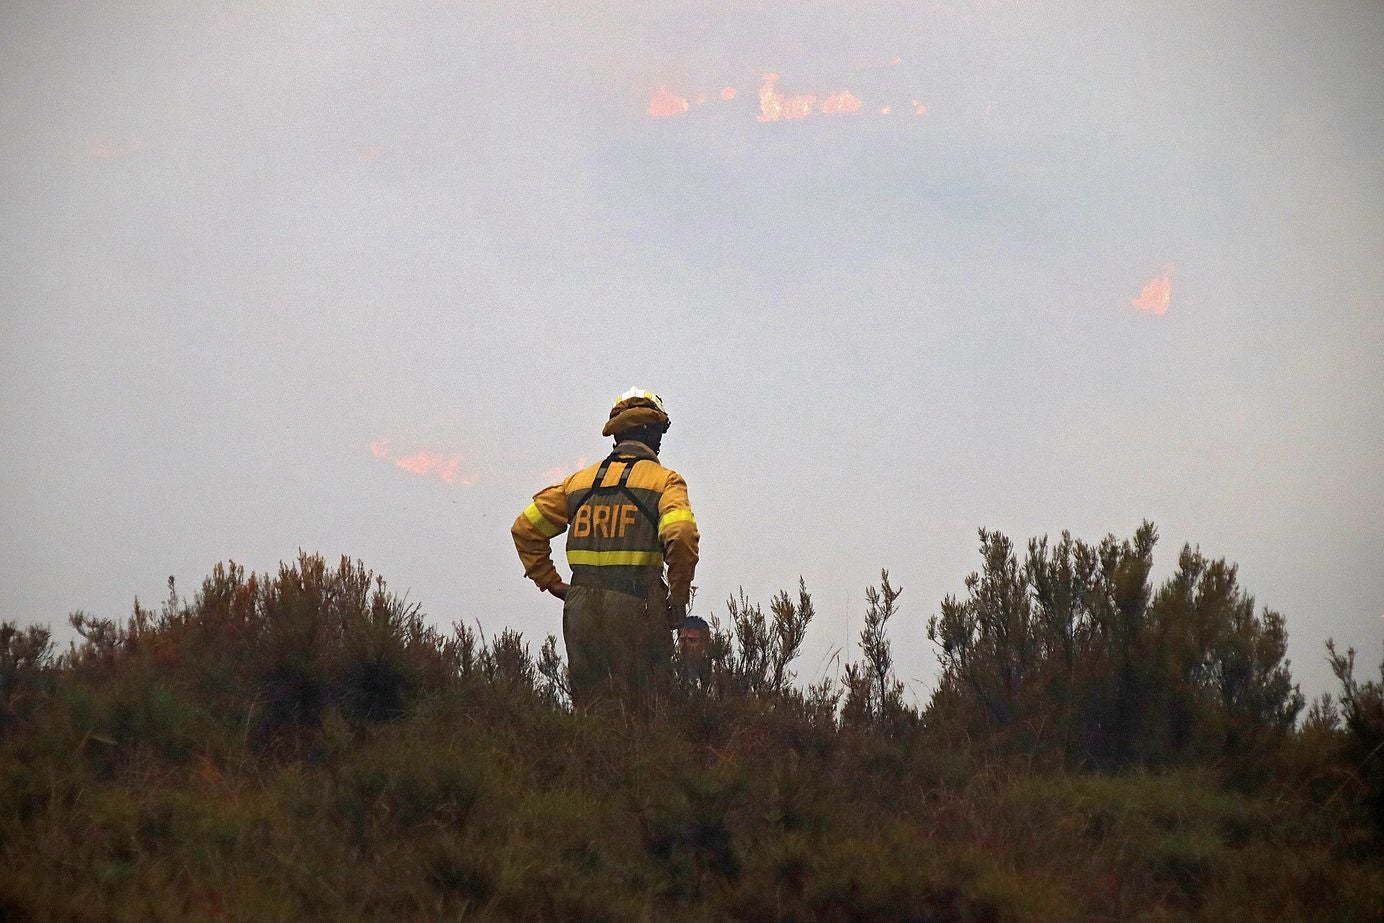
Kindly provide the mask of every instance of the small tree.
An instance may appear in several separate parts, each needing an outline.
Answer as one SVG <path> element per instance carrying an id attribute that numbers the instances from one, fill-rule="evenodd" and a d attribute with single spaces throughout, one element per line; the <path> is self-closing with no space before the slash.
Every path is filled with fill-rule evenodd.
<path id="1" fill-rule="evenodd" d="M 963 602 L 950 595 L 943 600 L 941 615 L 929 619 L 928 638 L 941 649 L 938 654 L 945 680 L 956 686 L 959 694 L 970 696 L 983 712 L 991 726 L 1003 727 L 1015 722 L 1021 710 L 1020 697 L 1029 682 L 1035 652 L 1033 616 L 1028 583 L 1015 558 L 1011 542 L 1001 533 L 979 530 L 983 569 L 966 577 L 967 599 Z M 1057 635 L 1068 633 L 1062 628 Z"/>
<path id="2" fill-rule="evenodd" d="M 800 577 L 797 602 L 785 591 L 780 591 L 770 602 L 770 616 L 766 618 L 760 605 L 751 603 L 742 588 L 738 597 L 728 599 L 729 632 L 722 632 L 718 622 L 713 619 L 713 636 L 709 657 L 714 673 L 720 676 L 723 691 L 744 692 L 755 694 L 778 694 L 788 688 L 794 677 L 788 666 L 799 654 L 808 627 L 815 615 L 815 609 L 804 582 Z"/>
<path id="3" fill-rule="evenodd" d="M 1381 680 L 1359 683 L 1354 676 L 1356 650 L 1349 648 L 1343 657 L 1335 650 L 1334 639 L 1327 642 L 1330 664 L 1341 685 L 1340 708 L 1343 715 L 1348 742 L 1347 753 L 1353 764 L 1352 769 L 1364 789 L 1366 807 L 1378 833 L 1384 837 L 1384 661 L 1380 668 Z"/>
<path id="4" fill-rule="evenodd" d="M 1143 522 L 1130 541 L 1108 536 L 1095 546 L 1063 534 L 1059 543 L 1033 539 L 1022 567 L 1007 537 L 981 529 L 982 570 L 966 578 L 967 598 L 947 597 L 928 628 L 943 674 L 928 711 L 935 724 L 970 734 L 1001 733 L 1008 744 L 1026 750 L 1055 750 L 1078 762 L 1106 766 L 1226 757 L 1236 761 L 1286 734 L 1303 703 L 1284 660 L 1286 637 L 1283 616 L 1268 610 L 1256 616 L 1254 601 L 1237 586 L 1235 566 L 1184 547 L 1177 572 L 1155 595 L 1148 581 L 1157 533 L 1152 523 Z"/>
<path id="5" fill-rule="evenodd" d="M 53 665 L 51 633 L 46 627 L 34 625 L 21 629 L 12 621 L 0 622 L 0 740 L 3 740 L 14 724 L 28 713 L 46 691 Z"/>
<path id="6" fill-rule="evenodd" d="M 903 590 L 890 584 L 888 570 L 881 570 L 881 586 L 866 588 L 867 610 L 860 640 L 863 662 L 848 664 L 845 669 L 845 699 L 843 719 L 846 723 L 861 723 L 876 724 L 897 719 L 907 711 L 903 701 L 903 684 L 894 677 L 891 643 L 887 634 L 887 624 L 898 612 L 897 602 Z"/>
<path id="7" fill-rule="evenodd" d="M 571 690 L 568 669 L 557 649 L 557 641 L 554 635 L 548 634 L 542 644 L 536 666 L 539 674 L 543 677 L 542 693 L 552 704 L 559 705 L 570 701 Z"/>

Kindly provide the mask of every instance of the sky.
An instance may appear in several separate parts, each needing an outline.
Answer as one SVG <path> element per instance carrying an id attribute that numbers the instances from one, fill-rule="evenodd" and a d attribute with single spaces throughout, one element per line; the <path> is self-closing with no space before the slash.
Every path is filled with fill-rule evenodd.
<path id="1" fill-rule="evenodd" d="M 0 606 L 3 618 L 61 626 L 75 609 L 113 618 L 164 597 L 169 575 L 189 594 L 220 560 L 264 572 L 304 551 L 361 559 L 444 628 L 456 621 L 560 637 L 560 604 L 525 581 L 507 530 L 536 490 L 608 451 L 600 430 L 614 397 L 633 385 L 660 392 L 673 420 L 661 458 L 687 478 L 703 541 L 695 612 L 720 615 L 739 588 L 760 602 L 804 578 L 819 610 L 797 671 L 815 681 L 856 655 L 866 590 L 884 567 L 905 592 L 891 629 L 899 675 L 921 703 L 938 674 L 925 623 L 979 565 L 976 531 L 1127 538 L 1146 517 L 1159 527 L 1154 578 L 1169 576 L 1184 542 L 1237 563 L 1244 587 L 1287 619 L 1293 674 L 1310 696 L 1334 688 L 1323 643 L 1360 648 L 1362 673 L 1373 676 L 1384 641 L 1384 8 L 1376 2 L 886 2 L 260 2 L 104 4 L 15 1 L 0 9 Z"/>

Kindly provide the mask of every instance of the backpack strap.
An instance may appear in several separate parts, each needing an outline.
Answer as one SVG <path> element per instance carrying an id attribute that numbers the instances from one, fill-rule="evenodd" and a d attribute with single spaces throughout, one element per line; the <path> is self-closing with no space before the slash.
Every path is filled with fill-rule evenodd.
<path id="1" fill-rule="evenodd" d="M 572 509 L 573 516 L 598 492 L 620 491 L 631 501 L 638 511 L 648 519 L 657 531 L 659 521 L 657 515 L 648 509 L 628 486 L 628 480 L 635 466 L 644 458 L 623 459 L 613 451 L 602 463 L 597 472 L 591 486 Z M 610 464 L 615 461 L 621 461 L 625 466 L 618 483 L 610 486 L 604 486 L 603 481 Z"/>
<path id="2" fill-rule="evenodd" d="M 620 479 L 616 486 L 650 522 L 654 527 L 656 535 L 659 521 L 656 514 L 648 509 L 627 485 L 630 475 L 637 463 L 644 459 L 634 459 L 627 463 Z"/>
<path id="3" fill-rule="evenodd" d="M 591 486 L 572 509 L 571 515 L 575 516 L 576 512 L 584 506 L 598 490 L 606 489 L 601 486 L 610 464 L 618 457 L 613 451 L 601 464 L 594 478 Z"/>

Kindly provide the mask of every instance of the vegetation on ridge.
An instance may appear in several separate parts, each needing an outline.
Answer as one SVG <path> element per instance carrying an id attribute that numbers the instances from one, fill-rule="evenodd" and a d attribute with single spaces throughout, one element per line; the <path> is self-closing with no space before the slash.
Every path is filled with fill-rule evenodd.
<path id="1" fill-rule="evenodd" d="M 533 651 L 513 630 L 488 638 L 464 625 L 442 634 L 358 563 L 305 556 L 264 577 L 219 564 L 190 601 L 174 592 L 156 612 L 138 605 L 125 623 L 74 614 L 82 640 L 56 656 L 46 628 L 0 625 L 0 920 L 748 919 L 823 920 L 1371 920 L 1384 908 L 1384 683 L 1356 679 L 1354 652 L 1329 651 L 1342 691 L 1305 707 L 1288 671 L 1284 618 L 1256 608 L 1229 565 L 1184 547 L 1176 573 L 1158 588 L 1148 582 L 1156 531 L 1147 523 L 1129 540 L 1030 542 L 1022 559 L 1004 535 L 981 531 L 981 567 L 928 623 L 943 671 L 926 707 L 910 707 L 893 672 L 891 628 L 902 594 L 885 573 L 869 593 L 860 660 L 839 678 L 801 688 L 791 668 L 815 613 L 805 585 L 761 606 L 739 595 L 715 628 L 705 683 L 679 685 L 654 715 L 571 711 L 554 638 Z"/>

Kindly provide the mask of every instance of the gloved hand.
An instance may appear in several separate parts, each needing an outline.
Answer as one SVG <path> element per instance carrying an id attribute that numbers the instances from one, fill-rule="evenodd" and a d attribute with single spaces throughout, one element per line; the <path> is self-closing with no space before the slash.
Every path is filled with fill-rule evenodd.
<path id="1" fill-rule="evenodd" d="M 667 615 L 668 621 L 667 623 L 669 630 L 675 630 L 679 628 L 687 616 L 686 609 L 686 604 L 679 604 L 670 602 L 668 606 Z"/>

